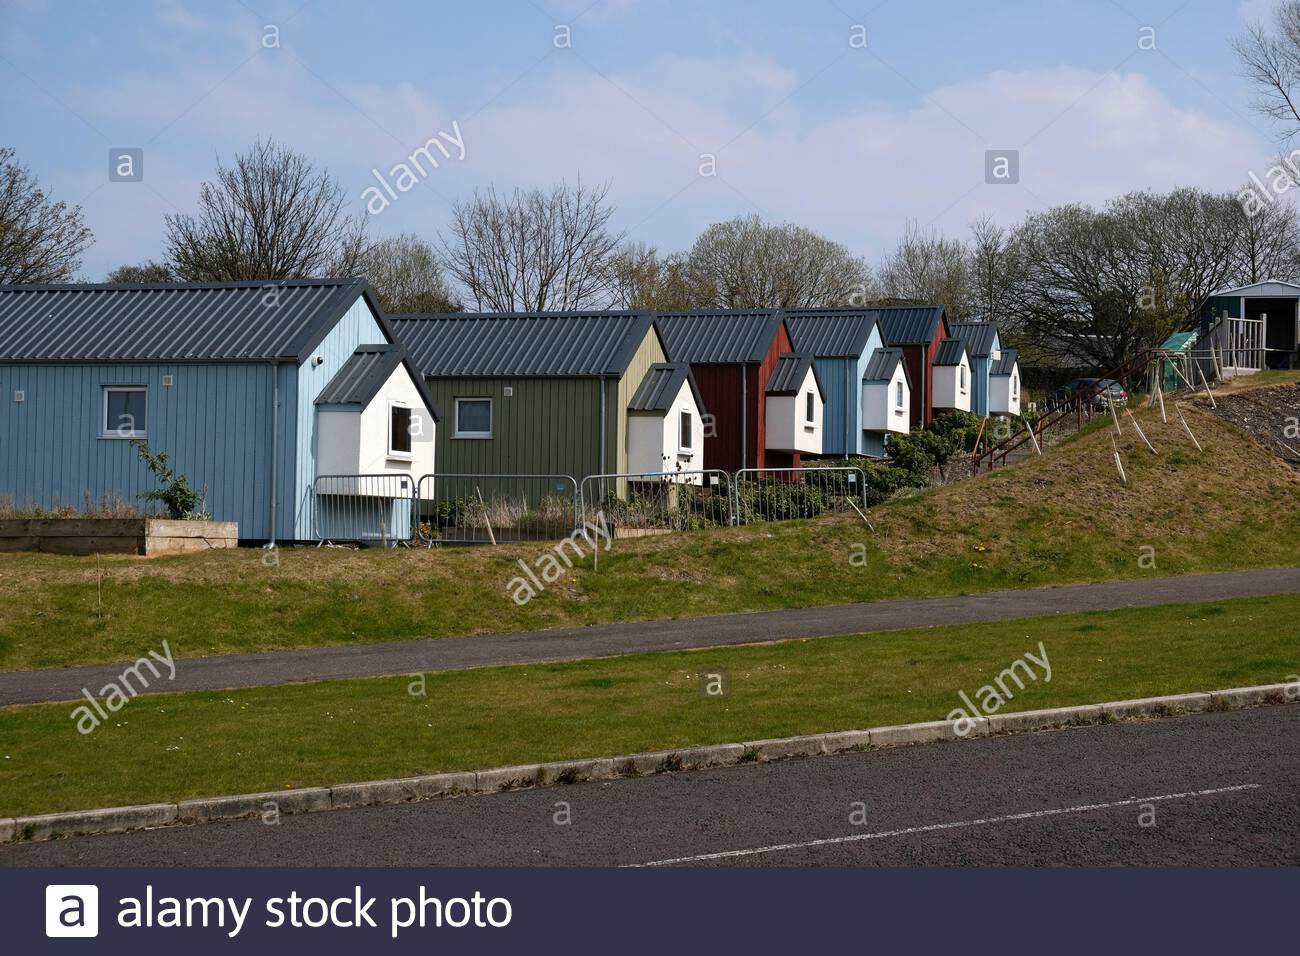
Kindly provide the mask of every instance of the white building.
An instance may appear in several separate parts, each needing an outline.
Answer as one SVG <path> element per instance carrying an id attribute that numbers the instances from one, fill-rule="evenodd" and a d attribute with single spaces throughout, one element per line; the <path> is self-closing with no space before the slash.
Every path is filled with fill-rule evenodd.
<path id="1" fill-rule="evenodd" d="M 947 338 L 940 343 L 932 363 L 933 377 L 932 408 L 936 411 L 970 411 L 972 407 L 971 395 L 972 389 L 971 364 L 964 342 L 957 338 Z"/>

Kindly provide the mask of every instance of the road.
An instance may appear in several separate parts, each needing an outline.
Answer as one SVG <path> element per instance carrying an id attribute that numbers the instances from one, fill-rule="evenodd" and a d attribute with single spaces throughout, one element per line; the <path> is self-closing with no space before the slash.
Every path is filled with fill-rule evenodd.
<path id="1" fill-rule="evenodd" d="M 889 865 L 1297 865 L 1300 857 L 1300 706 L 1292 705 L 772 763 L 284 818 L 275 825 L 249 821 L 0 847 L 0 865 L 621 865 L 866 866 Z"/>
<path id="2" fill-rule="evenodd" d="M 557 662 L 651 652 L 738 645 L 919 627 L 987 622 L 1053 614 L 1300 593 L 1300 568 L 1281 568 L 982 593 L 971 595 L 913 599 L 512 633 L 316 648 L 269 653 L 179 659 L 174 680 L 154 682 L 150 690 L 169 692 L 253 687 L 322 680 L 412 674 L 491 666 Z M 0 673 L 0 706 L 79 699 L 83 688 L 98 688 L 121 677 L 123 664 Z"/>

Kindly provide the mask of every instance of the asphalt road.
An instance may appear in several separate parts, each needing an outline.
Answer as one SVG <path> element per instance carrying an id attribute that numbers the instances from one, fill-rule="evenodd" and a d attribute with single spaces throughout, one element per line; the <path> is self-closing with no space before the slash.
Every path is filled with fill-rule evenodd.
<path id="1" fill-rule="evenodd" d="M 524 632 L 304 649 L 282 652 L 178 659 L 175 679 L 152 682 L 151 693 L 252 687 L 333 679 L 413 674 L 489 666 L 565 661 L 650 652 L 737 645 L 908 628 L 995 621 L 1043 615 L 1295 593 L 1300 593 L 1300 568 L 1281 568 L 983 593 L 972 595 L 901 600 Z M 0 706 L 79 699 L 84 688 L 95 690 L 120 677 L 123 664 L 0 673 Z"/>
<path id="2" fill-rule="evenodd" d="M 1292 705 L 728 768 L 284 818 L 274 825 L 251 821 L 0 847 L 0 865 L 728 865 L 761 866 L 990 865 L 1300 865 L 1300 706 Z"/>

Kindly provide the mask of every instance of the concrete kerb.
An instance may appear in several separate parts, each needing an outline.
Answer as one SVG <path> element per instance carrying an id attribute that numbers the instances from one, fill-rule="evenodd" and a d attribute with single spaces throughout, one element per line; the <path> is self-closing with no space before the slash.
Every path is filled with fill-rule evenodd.
<path id="1" fill-rule="evenodd" d="M 957 729 L 961 721 L 936 721 L 886 727 L 649 752 L 612 757 L 584 759 L 262 793 L 194 799 L 184 801 L 0 819 L 0 843 L 31 841 L 170 826 L 252 818 L 268 813 L 291 814 L 395 804 L 532 787 L 574 783 L 808 757 L 1111 722 L 1300 702 L 1300 684 L 1269 685 L 975 717 L 975 729 L 961 734 Z"/>

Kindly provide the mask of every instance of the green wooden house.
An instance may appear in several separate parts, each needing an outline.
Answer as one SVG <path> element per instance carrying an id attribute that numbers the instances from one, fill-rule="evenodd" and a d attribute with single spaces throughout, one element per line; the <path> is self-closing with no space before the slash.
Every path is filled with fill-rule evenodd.
<path id="1" fill-rule="evenodd" d="M 394 315 L 389 318 L 399 342 L 405 345 L 445 417 L 436 435 L 438 474 L 568 475 L 580 482 L 588 475 L 641 472 L 647 460 L 663 461 L 663 471 L 698 469 L 702 465 L 699 434 L 702 412 L 690 371 L 672 397 L 651 406 L 637 397 L 643 383 L 653 372 L 667 379 L 673 371 L 651 313 L 607 312 Z M 662 415 L 662 428 L 646 429 L 646 414 Z M 657 443 L 652 452 L 634 446 L 643 439 Z"/>

